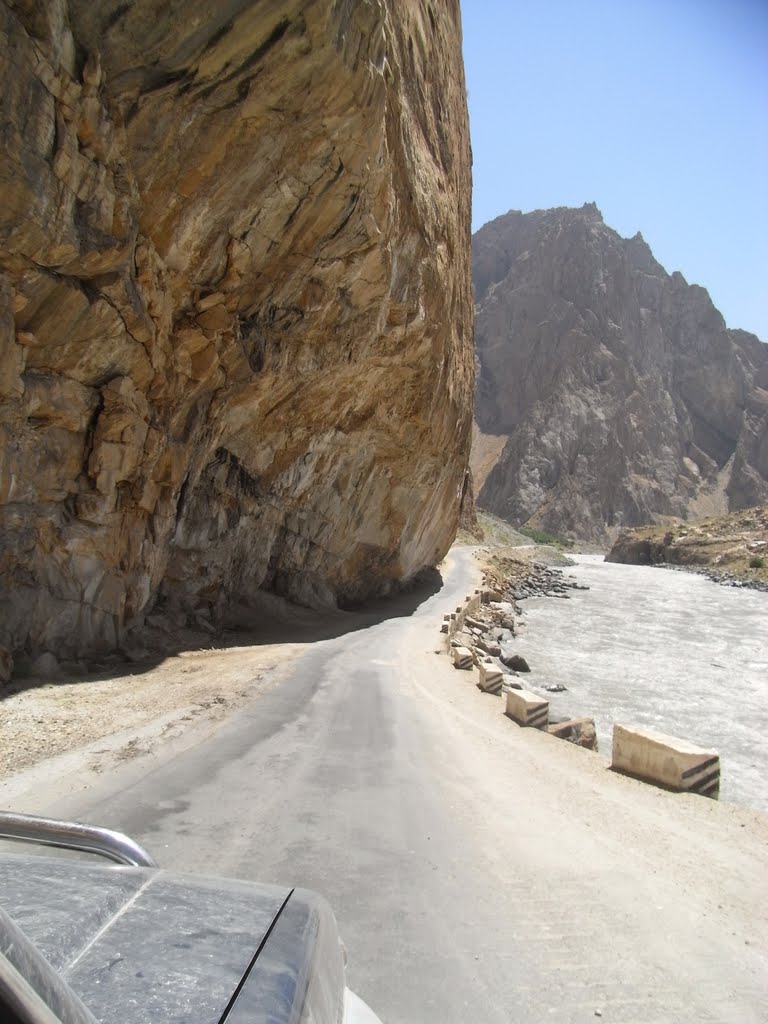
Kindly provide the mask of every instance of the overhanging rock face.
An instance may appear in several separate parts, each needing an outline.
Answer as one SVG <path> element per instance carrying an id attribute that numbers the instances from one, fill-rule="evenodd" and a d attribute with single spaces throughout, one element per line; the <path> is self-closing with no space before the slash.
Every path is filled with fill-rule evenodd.
<path id="1" fill-rule="evenodd" d="M 158 603 L 212 615 L 266 587 L 307 603 L 330 603 L 380 592 L 442 558 L 455 533 L 468 453 L 473 375 L 469 250 L 470 161 L 458 0 L 345 2 L 341 0 L 161 4 L 155 0 L 32 0 L 0 4 L 5 135 L 0 161 L 0 428 L 1 642 L 12 651 L 71 653 L 115 646 Z"/>

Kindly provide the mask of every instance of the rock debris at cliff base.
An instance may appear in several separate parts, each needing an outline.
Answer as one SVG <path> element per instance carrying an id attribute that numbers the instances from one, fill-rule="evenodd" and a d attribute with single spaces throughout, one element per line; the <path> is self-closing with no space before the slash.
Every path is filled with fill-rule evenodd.
<path id="1" fill-rule="evenodd" d="M 229 1 L 211 6 L 195 0 L 173 10 L 155 1 L 32 0 L 0 3 L 4 137 L 0 157 L 0 392 L 1 642 L 11 657 L 49 651 L 65 656 L 120 647 L 151 611 L 187 620 L 220 618 L 227 607 L 265 587 L 310 604 L 332 604 L 383 591 L 441 559 L 455 534 L 468 452 L 474 372 L 469 257 L 470 158 L 458 2 L 382 0 L 367 4 Z"/>
<path id="2" fill-rule="evenodd" d="M 598 745 L 594 719 L 569 715 L 550 718 L 549 694 L 567 692 L 564 684 L 533 675 L 533 682 L 528 682 L 532 667 L 516 649 L 515 640 L 526 627 L 520 602 L 535 597 L 570 598 L 569 590 L 582 591 L 590 588 L 546 563 L 551 554 L 546 547 L 532 546 L 521 557 L 520 548 L 480 549 L 476 554 L 483 566 L 483 588 L 468 596 L 455 612 L 444 615 L 440 631 L 446 638 L 445 649 L 454 668 L 462 673 L 469 672 L 474 683 L 474 667 L 480 672 L 477 686 L 485 695 L 502 696 L 504 713 L 521 725 L 547 729 L 548 734 L 596 752 Z M 519 719 L 520 706 L 512 712 L 506 699 L 510 691 L 522 691 L 518 702 L 533 709 L 531 722 L 527 712 Z M 559 556 L 557 564 L 573 564 L 569 559 Z"/>

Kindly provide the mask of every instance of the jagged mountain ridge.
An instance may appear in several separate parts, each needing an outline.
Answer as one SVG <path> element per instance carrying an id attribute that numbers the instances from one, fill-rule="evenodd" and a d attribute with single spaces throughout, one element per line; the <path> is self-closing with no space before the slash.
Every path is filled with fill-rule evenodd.
<path id="1" fill-rule="evenodd" d="M 594 203 L 578 209 L 560 208 L 523 214 L 514 210 L 482 227 L 473 237 L 477 364 L 476 420 L 485 442 L 485 474 L 478 479 L 478 504 L 517 525 L 526 523 L 584 540 L 603 542 L 620 527 L 756 505 L 768 497 L 768 347 L 746 331 L 729 330 L 704 289 L 687 283 L 680 273 L 667 274 L 640 234 L 626 240 L 606 225 Z M 503 447 L 489 473 L 486 468 L 494 445 Z"/>

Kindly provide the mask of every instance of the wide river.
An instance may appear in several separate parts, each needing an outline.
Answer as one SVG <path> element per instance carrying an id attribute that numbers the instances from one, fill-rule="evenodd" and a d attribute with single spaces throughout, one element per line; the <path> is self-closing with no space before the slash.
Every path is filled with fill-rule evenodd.
<path id="1" fill-rule="evenodd" d="M 549 695 L 551 716 L 592 716 L 596 723 L 600 752 L 610 758 L 613 723 L 647 726 L 721 753 L 721 799 L 768 811 L 768 593 L 725 587 L 691 573 L 603 562 L 602 556 L 575 555 L 576 565 L 563 571 L 590 586 L 590 591 L 571 591 L 571 600 L 536 598 L 523 601 L 525 627 L 515 645 L 533 669 L 525 685 L 536 692 L 557 682 L 567 687 L 567 692 Z"/>

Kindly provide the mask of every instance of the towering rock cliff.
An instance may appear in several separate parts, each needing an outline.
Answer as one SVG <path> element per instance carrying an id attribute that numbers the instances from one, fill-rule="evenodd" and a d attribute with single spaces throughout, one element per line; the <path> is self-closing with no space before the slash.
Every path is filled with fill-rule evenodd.
<path id="1" fill-rule="evenodd" d="M 680 273 L 666 274 L 640 235 L 625 240 L 605 225 L 594 203 L 579 209 L 562 208 L 525 214 L 513 211 L 484 226 L 473 238 L 478 376 L 476 417 L 480 432 L 475 443 L 475 476 L 480 487 L 478 504 L 516 524 L 526 524 L 601 543 L 619 527 L 653 522 L 658 516 L 712 514 L 754 505 L 768 498 L 768 347 L 746 332 L 728 329 L 703 288 L 688 285 Z"/>
<path id="2" fill-rule="evenodd" d="M 47 650 L 66 654 L 120 646 L 153 607 L 214 616 L 265 587 L 308 604 L 352 600 L 383 590 L 443 557 L 456 529 L 470 437 L 473 372 L 469 247 L 470 160 L 458 0 L 298 0 L 161 3 L 155 0 L 6 0 L 0 2 L 2 123 L 0 231 L 0 643 L 14 653 Z"/>

